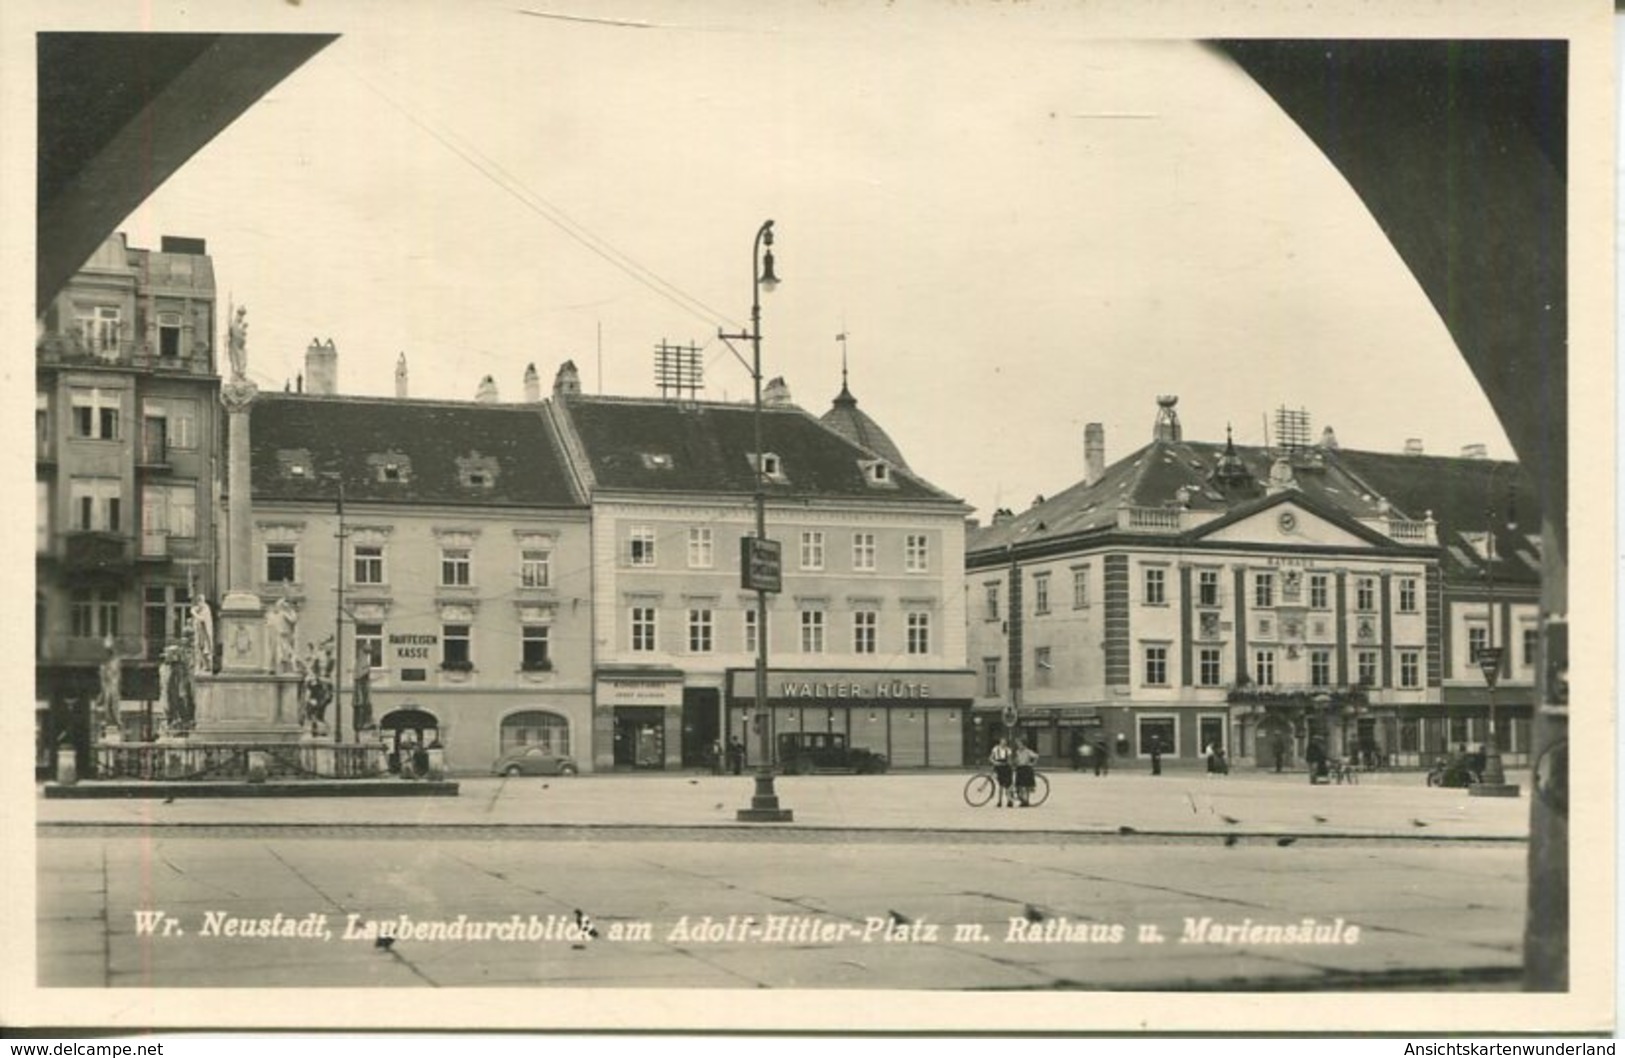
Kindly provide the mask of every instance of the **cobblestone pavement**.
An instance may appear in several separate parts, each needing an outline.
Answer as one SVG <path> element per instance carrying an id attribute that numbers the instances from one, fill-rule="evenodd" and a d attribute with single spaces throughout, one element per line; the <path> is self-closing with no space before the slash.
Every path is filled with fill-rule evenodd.
<path id="1" fill-rule="evenodd" d="M 159 831 L 141 837 L 45 836 L 39 844 L 39 968 L 41 985 L 82 987 L 539 985 L 617 987 L 1001 989 L 1337 989 L 1359 987 L 1507 987 L 1517 972 L 1524 878 L 1522 847 L 1250 844 L 1119 845 L 1045 840 L 990 845 L 975 838 L 848 844 L 771 841 L 514 841 L 198 836 Z M 1293 944 L 1293 935 L 1249 932 L 1250 926 L 1306 926 L 1323 927 Z M 591 917 L 599 936 L 589 939 L 572 930 L 577 909 Z M 376 947 L 369 920 L 399 937 L 389 950 Z M 277 917 L 313 936 L 254 936 L 282 928 Z M 489 936 L 470 934 L 469 922 L 497 924 Z"/>
<path id="2" fill-rule="evenodd" d="M 1051 801 L 1036 809 L 969 808 L 961 796 L 965 772 L 864 777 L 789 777 L 777 785 L 796 822 L 769 826 L 732 821 L 751 793 L 749 778 L 676 775 L 466 781 L 457 799 L 38 801 L 39 983 L 87 987 L 536 985 L 574 987 L 1194 990 L 1507 989 L 1516 981 L 1524 903 L 1527 800 L 1470 799 L 1464 791 L 1425 789 L 1419 775 L 1384 775 L 1356 786 L 1310 788 L 1300 777 L 1053 774 Z M 389 949 L 377 948 L 365 922 L 384 922 L 400 936 Z M 247 936 L 292 921 L 317 936 Z M 596 939 L 572 932 L 578 908 L 596 923 Z"/>

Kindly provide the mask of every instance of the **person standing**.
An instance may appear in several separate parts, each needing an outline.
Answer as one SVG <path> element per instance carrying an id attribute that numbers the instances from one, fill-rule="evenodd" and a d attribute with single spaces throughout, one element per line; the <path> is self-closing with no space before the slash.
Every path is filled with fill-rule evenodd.
<path id="1" fill-rule="evenodd" d="M 730 736 L 727 753 L 731 773 L 737 776 L 742 774 L 744 758 L 744 747 L 738 736 Z"/>
<path id="2" fill-rule="evenodd" d="M 990 753 L 989 760 L 993 767 L 997 786 L 998 806 L 1007 807 L 1014 803 L 1014 795 L 1012 791 L 1013 769 L 1013 752 L 1006 737 L 1001 737 Z"/>
<path id="3" fill-rule="evenodd" d="M 1031 807 L 1031 798 L 1036 785 L 1036 764 L 1040 756 L 1023 741 L 1018 740 L 1014 753 L 1014 782 L 1016 796 L 1021 807 Z"/>
<path id="4" fill-rule="evenodd" d="M 1095 751 L 1093 759 L 1094 767 L 1094 775 L 1099 776 L 1104 776 L 1108 774 L 1110 761 L 1107 743 L 1103 737 L 1095 743 Z"/>
<path id="5" fill-rule="evenodd" d="M 1162 742 L 1159 736 L 1153 735 L 1149 742 L 1149 751 L 1151 763 L 1151 775 L 1160 777 L 1163 749 Z"/>

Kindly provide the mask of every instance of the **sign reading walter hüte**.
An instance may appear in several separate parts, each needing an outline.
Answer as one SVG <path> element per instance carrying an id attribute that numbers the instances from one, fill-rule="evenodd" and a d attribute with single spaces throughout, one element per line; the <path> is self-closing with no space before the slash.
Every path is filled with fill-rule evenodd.
<path id="1" fill-rule="evenodd" d="M 967 705 L 975 692 L 975 674 L 970 672 L 918 671 L 874 672 L 805 670 L 770 670 L 767 675 L 767 693 L 769 698 L 782 704 L 835 704 L 840 702 L 931 701 L 964 701 Z M 754 696 L 754 670 L 733 670 L 731 690 L 736 699 L 746 699 Z"/>
<path id="2" fill-rule="evenodd" d="M 742 588 L 752 590 L 776 593 L 782 591 L 782 553 L 779 541 L 764 538 L 742 537 L 741 542 L 741 558 Z"/>

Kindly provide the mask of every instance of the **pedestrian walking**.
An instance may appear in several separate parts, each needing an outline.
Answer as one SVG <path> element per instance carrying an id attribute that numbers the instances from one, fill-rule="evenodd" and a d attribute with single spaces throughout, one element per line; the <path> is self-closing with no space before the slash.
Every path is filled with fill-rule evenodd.
<path id="1" fill-rule="evenodd" d="M 1085 739 L 1079 739 L 1074 748 L 1073 768 L 1080 771 L 1088 769 L 1093 763 L 1094 746 Z"/>
<path id="2" fill-rule="evenodd" d="M 1095 752 L 1093 758 L 1094 772 L 1095 776 L 1106 776 L 1109 772 L 1110 761 L 1107 743 L 1103 737 L 1095 743 Z"/>
<path id="3" fill-rule="evenodd" d="M 744 761 L 744 747 L 738 736 L 731 736 L 729 742 L 727 753 L 730 771 L 734 775 L 741 775 Z"/>
<path id="4" fill-rule="evenodd" d="M 714 740 L 708 745 L 707 758 L 711 773 L 715 776 L 723 775 L 723 757 L 724 753 L 722 744 L 720 740 Z"/>
<path id="5" fill-rule="evenodd" d="M 1160 737 L 1153 735 L 1149 743 L 1149 751 L 1151 762 L 1151 775 L 1156 776 L 1161 776 L 1161 769 L 1163 748 Z"/>

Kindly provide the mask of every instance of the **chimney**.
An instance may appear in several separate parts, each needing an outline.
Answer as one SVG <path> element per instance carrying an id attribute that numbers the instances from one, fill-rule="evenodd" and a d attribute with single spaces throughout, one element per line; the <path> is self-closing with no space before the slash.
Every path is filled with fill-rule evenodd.
<path id="1" fill-rule="evenodd" d="M 485 375 L 480 382 L 475 397 L 476 403 L 489 404 L 497 403 L 499 399 L 498 390 L 492 375 Z"/>
<path id="2" fill-rule="evenodd" d="M 1339 443 L 1332 427 L 1328 425 L 1323 428 L 1321 440 L 1320 444 L 1322 448 L 1335 451 L 1339 449 Z"/>
<path id="3" fill-rule="evenodd" d="M 1008 508 L 999 508 L 993 513 L 991 525 L 996 526 L 1006 524 L 1014 520 L 1014 513 Z"/>
<path id="4" fill-rule="evenodd" d="M 567 360 L 560 367 L 555 377 L 553 392 L 556 398 L 581 395 L 581 388 L 580 379 L 578 370 L 572 361 Z"/>
<path id="5" fill-rule="evenodd" d="M 1420 438 L 1408 438 L 1405 443 L 1404 448 L 1404 454 L 1410 456 L 1419 456 L 1423 454 L 1423 440 Z"/>
<path id="6" fill-rule="evenodd" d="M 408 395 L 408 370 L 404 351 L 399 356 L 395 372 L 395 395 L 397 399 L 406 399 Z"/>
<path id="7" fill-rule="evenodd" d="M 1093 484 L 1104 476 L 1105 458 L 1104 428 L 1102 423 L 1086 423 L 1084 434 L 1085 484 Z"/>
<path id="8" fill-rule="evenodd" d="M 777 376 L 769 381 L 764 388 L 762 394 L 762 399 L 764 406 L 787 406 L 792 403 L 791 394 L 785 379 L 781 376 Z"/>
<path id="9" fill-rule="evenodd" d="M 1465 459 L 1483 460 L 1488 458 L 1487 445 L 1484 443 L 1470 443 L 1462 447 L 1461 457 Z"/>
<path id="10" fill-rule="evenodd" d="M 305 372 L 306 392 L 315 395 L 336 395 L 337 354 L 332 338 L 328 339 L 325 344 L 314 338 L 307 350 L 305 361 Z"/>
<path id="11" fill-rule="evenodd" d="M 523 379 L 524 400 L 529 403 L 537 403 L 541 402 L 539 375 L 533 362 L 527 366 Z"/>

